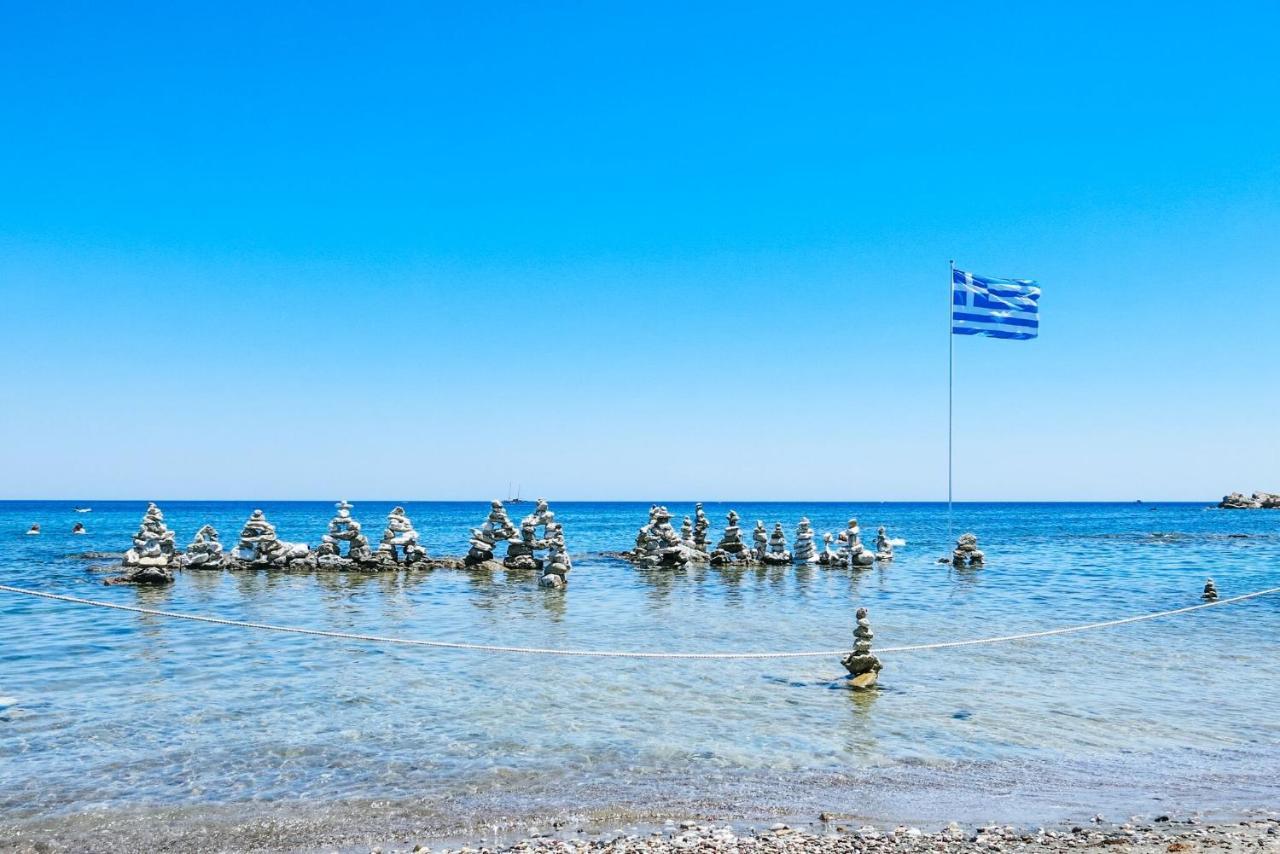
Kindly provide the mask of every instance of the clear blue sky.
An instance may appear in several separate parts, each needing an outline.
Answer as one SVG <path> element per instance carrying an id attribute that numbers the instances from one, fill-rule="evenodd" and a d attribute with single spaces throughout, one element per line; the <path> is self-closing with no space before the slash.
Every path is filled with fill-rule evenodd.
<path id="1" fill-rule="evenodd" d="M 987 275 L 1037 278 L 1043 286 L 1041 338 L 1032 342 L 956 339 L 956 497 L 971 499 L 1204 499 L 1232 489 L 1280 488 L 1280 53 L 1277 3 L 1026 4 L 357 4 L 10 4 L 0 26 L 0 351 L 6 370 L 0 431 L 0 498 L 483 498 L 501 496 L 510 480 L 555 499 L 936 499 L 945 497 L 947 261 Z"/>

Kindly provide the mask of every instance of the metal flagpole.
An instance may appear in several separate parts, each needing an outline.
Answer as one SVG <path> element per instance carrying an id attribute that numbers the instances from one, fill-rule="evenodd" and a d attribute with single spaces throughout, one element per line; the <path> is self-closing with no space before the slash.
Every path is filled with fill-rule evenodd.
<path id="1" fill-rule="evenodd" d="M 954 343 L 954 332 L 952 326 L 954 280 L 955 268 L 953 259 L 949 262 L 950 268 L 950 274 L 948 280 L 947 317 L 949 348 L 948 394 L 948 545 L 953 537 L 953 466 L 952 462 L 953 408 Z"/>

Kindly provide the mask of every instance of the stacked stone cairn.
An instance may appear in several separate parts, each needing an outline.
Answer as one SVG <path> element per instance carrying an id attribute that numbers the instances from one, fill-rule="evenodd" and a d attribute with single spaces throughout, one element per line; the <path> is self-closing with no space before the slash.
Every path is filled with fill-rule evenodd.
<path id="1" fill-rule="evenodd" d="M 538 538 L 537 533 L 537 525 L 533 516 L 528 516 L 522 520 L 518 538 L 508 541 L 507 552 L 503 564 L 506 569 L 515 570 L 535 570 L 540 568 L 541 564 L 536 555 L 537 551 L 547 547 L 546 541 Z"/>
<path id="2" fill-rule="evenodd" d="M 818 562 L 819 558 L 814 545 L 814 533 L 810 520 L 803 516 L 798 524 L 795 539 L 793 556 L 794 562 L 809 564 Z"/>
<path id="3" fill-rule="evenodd" d="M 227 557 L 223 552 L 223 545 L 220 540 L 217 530 L 211 525 L 206 524 L 197 531 L 193 540 L 186 549 L 181 561 L 182 567 L 194 569 L 222 569 L 227 562 Z"/>
<path id="4" fill-rule="evenodd" d="M 765 556 L 768 550 L 768 534 L 763 522 L 758 519 L 752 533 L 753 544 L 752 549 L 752 556 L 756 562 L 764 562 Z"/>
<path id="5" fill-rule="evenodd" d="M 174 544 L 174 533 L 167 528 L 162 512 L 156 504 L 149 503 L 137 531 L 132 538 L 133 546 L 125 553 L 122 563 L 127 572 L 110 582 L 153 584 L 169 583 L 173 581 L 173 567 L 178 565 L 179 557 Z"/>
<path id="6" fill-rule="evenodd" d="M 331 569 L 346 568 L 353 564 L 361 565 L 372 563 L 373 553 L 367 537 L 362 533 L 361 524 L 351 516 L 352 503 L 342 500 L 335 505 L 337 512 L 330 522 L 327 533 L 322 537 L 322 542 L 316 552 L 318 567 Z M 343 542 L 347 543 L 347 553 L 345 561 L 340 551 Z"/>
<path id="7" fill-rule="evenodd" d="M 686 515 L 683 519 L 680 531 L 680 537 L 682 545 L 688 550 L 696 550 L 696 546 L 693 537 L 693 527 L 691 518 Z"/>
<path id="8" fill-rule="evenodd" d="M 271 568 L 314 569 L 317 564 L 307 545 L 279 540 L 274 525 L 267 520 L 261 509 L 255 509 L 243 527 L 233 557 L 251 567 Z"/>
<path id="9" fill-rule="evenodd" d="M 951 562 L 954 567 L 980 567 L 984 565 L 984 553 L 978 549 L 976 535 L 972 533 L 964 533 L 958 538 L 956 547 L 953 553 Z"/>
<path id="10" fill-rule="evenodd" d="M 377 550 L 377 556 L 380 561 L 395 564 L 402 563 L 407 566 L 425 562 L 428 556 L 426 549 L 419 544 L 419 536 L 405 512 L 403 507 L 397 506 L 388 514 L 387 523 Z"/>
<path id="11" fill-rule="evenodd" d="M 1219 594 L 1213 578 L 1207 579 L 1203 589 L 1202 598 L 1206 601 L 1210 602 L 1218 600 Z"/>
<path id="12" fill-rule="evenodd" d="M 498 542 L 515 540 L 519 535 L 514 525 L 511 521 L 501 501 L 491 501 L 491 508 L 486 520 L 480 528 L 472 530 L 472 537 L 470 541 L 470 549 L 464 560 L 465 565 L 474 566 L 494 560 L 494 550 Z M 546 504 L 539 498 L 539 507 Z"/>
<path id="13" fill-rule="evenodd" d="M 884 526 L 878 528 L 875 544 L 876 549 L 874 557 L 875 561 L 888 562 L 894 560 L 893 546 Z"/>
<path id="14" fill-rule="evenodd" d="M 543 565 L 543 573 L 539 581 L 540 586 L 551 588 L 563 588 L 567 582 L 567 575 L 571 569 L 571 562 L 565 546 L 562 525 L 554 521 L 546 525 L 546 537 L 548 552 L 547 557 Z"/>
<path id="15" fill-rule="evenodd" d="M 792 554 L 787 549 L 787 543 L 784 530 L 780 522 L 778 522 L 768 540 L 768 547 L 763 559 L 765 563 L 777 565 L 792 563 Z"/>
<path id="16" fill-rule="evenodd" d="M 640 529 L 637 536 L 636 549 L 632 554 L 633 561 L 648 566 L 683 566 L 689 562 L 694 553 L 671 524 L 672 515 L 665 506 L 653 505 L 650 510 L 649 523 Z"/>
<path id="17" fill-rule="evenodd" d="M 823 550 L 818 559 L 818 562 L 823 565 L 836 565 L 841 562 L 841 558 L 838 552 L 832 548 L 832 544 L 835 538 L 830 532 L 823 533 Z"/>
<path id="18" fill-rule="evenodd" d="M 741 537 L 741 530 L 739 526 L 740 516 L 736 511 L 730 510 L 727 515 L 727 526 L 721 539 L 710 557 L 711 565 L 720 566 L 738 563 L 745 563 L 751 561 L 751 554 Z M 697 528 L 695 524 L 695 538 L 697 535 Z"/>
<path id="19" fill-rule="evenodd" d="M 695 503 L 695 511 L 693 531 L 693 545 L 696 550 L 704 554 L 709 554 L 709 536 L 710 522 L 703 509 L 703 503 Z"/>
<path id="20" fill-rule="evenodd" d="M 850 674 L 850 686 L 857 690 L 867 690 L 875 685 L 882 665 L 878 658 L 871 652 L 871 642 L 874 635 L 869 623 L 866 608 L 859 608 L 856 613 L 857 623 L 854 632 L 854 650 L 842 659 L 842 664 Z"/>
<path id="21" fill-rule="evenodd" d="M 851 518 L 847 524 L 847 528 L 838 535 L 840 545 L 838 553 L 839 558 L 838 565 L 853 567 L 861 567 L 870 566 L 874 561 L 874 554 L 866 550 L 860 540 L 860 529 L 856 518 Z"/>

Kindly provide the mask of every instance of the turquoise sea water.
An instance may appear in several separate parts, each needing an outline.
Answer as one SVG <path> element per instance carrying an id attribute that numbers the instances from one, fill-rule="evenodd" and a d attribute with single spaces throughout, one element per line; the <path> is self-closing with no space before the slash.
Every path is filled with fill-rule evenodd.
<path id="1" fill-rule="evenodd" d="M 177 840 L 182 847 L 297 847 L 427 833 L 481 837 L 496 830 L 562 821 L 607 823 L 692 814 L 749 820 L 829 811 L 880 822 L 1037 821 L 1196 809 L 1229 811 L 1277 805 L 1280 759 L 1280 596 L 1168 619 L 1082 634 L 1000 645 L 884 656 L 880 690 L 864 696 L 832 687 L 839 660 L 669 661 L 531 657 L 386 646 L 210 626 L 0 595 L 0 830 L 9 842 L 106 840 L 118 848 Z M 0 583 L 131 604 L 254 621 L 406 637 L 545 647 L 674 651 L 847 649 L 857 605 L 869 607 L 878 647 L 971 638 L 1101 620 L 1195 604 L 1207 575 L 1226 597 L 1280 584 L 1280 512 L 1217 511 L 1200 504 L 969 504 L 957 506 L 957 530 L 977 531 L 989 565 L 963 572 L 935 562 L 947 550 L 945 506 L 934 504 L 706 504 L 717 538 L 730 505 L 750 524 L 781 521 L 791 537 L 802 514 L 822 533 L 856 515 L 869 541 L 880 523 L 908 541 L 892 564 L 871 569 L 639 569 L 599 554 L 630 547 L 648 503 L 553 503 L 575 562 L 566 591 L 542 590 L 533 577 L 440 570 L 412 575 L 185 572 L 166 588 L 105 587 L 82 552 L 125 550 L 146 502 L 91 502 L 92 513 L 73 513 L 74 502 L 0 502 Z M 261 505 L 284 539 L 318 543 L 333 504 L 160 502 L 180 544 L 211 521 L 229 548 L 250 510 Z M 460 554 L 487 507 L 477 502 L 405 504 L 431 555 Z M 355 514 L 376 541 L 391 502 L 356 502 Z M 693 503 L 669 501 L 678 522 Z M 33 521 L 45 528 L 38 538 L 23 535 Z"/>

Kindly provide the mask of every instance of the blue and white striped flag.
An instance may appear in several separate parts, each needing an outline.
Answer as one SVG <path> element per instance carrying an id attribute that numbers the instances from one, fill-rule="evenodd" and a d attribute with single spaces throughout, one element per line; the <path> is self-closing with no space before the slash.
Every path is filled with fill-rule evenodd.
<path id="1" fill-rule="evenodd" d="M 1002 279 L 982 276 L 955 269 L 953 273 L 952 333 L 964 335 L 985 335 L 990 337 L 1020 340 L 1035 338 L 1038 334 L 1039 318 L 1037 305 L 1042 291 L 1034 281 Z"/>

